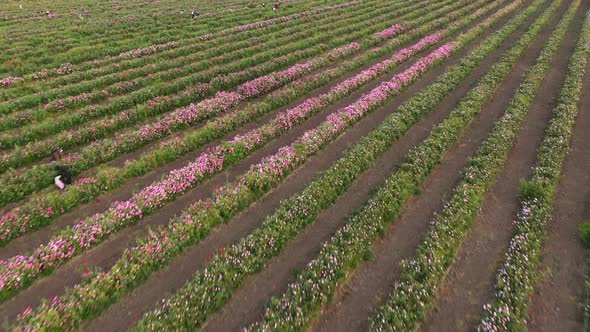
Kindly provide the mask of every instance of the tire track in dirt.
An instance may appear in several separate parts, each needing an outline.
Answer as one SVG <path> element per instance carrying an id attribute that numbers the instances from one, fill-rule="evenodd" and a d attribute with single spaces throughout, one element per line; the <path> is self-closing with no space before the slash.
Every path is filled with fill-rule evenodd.
<path id="1" fill-rule="evenodd" d="M 141 223 L 126 228 L 95 247 L 88 250 L 75 257 L 49 275 L 38 280 L 29 287 L 10 300 L 0 305 L 0 321 L 12 321 L 29 306 L 34 307 L 38 306 L 43 299 L 47 299 L 64 294 L 64 287 L 71 287 L 81 281 L 81 275 L 85 270 L 95 267 L 105 270 L 109 269 L 121 255 L 124 249 L 135 243 L 135 240 L 146 235 L 149 227 L 167 224 L 172 217 L 199 199 L 208 198 L 215 188 L 222 186 L 248 170 L 250 165 L 259 162 L 263 157 L 275 152 L 281 147 L 289 144 L 307 130 L 315 127 L 325 120 L 326 115 L 353 102 L 361 96 L 408 67 L 424 53 L 420 53 L 398 68 L 372 82 L 296 127 L 269 143 L 227 170 L 214 176 L 195 188 L 191 190 L 157 212 L 143 219 Z M 45 243 L 51 236 L 48 230 L 42 229 L 25 237 L 30 241 L 22 240 L 17 254 L 22 254 L 24 250 L 34 248 L 40 243 Z M 228 244 L 250 231 L 237 229 L 237 236 L 231 232 L 226 236 L 223 232 L 218 235 L 232 239 Z M 319 170 L 309 170 L 310 174 L 314 174 L 330 167 L 330 162 L 316 165 Z M 234 134 L 242 133 L 259 125 L 254 122 L 237 130 Z M 318 94 L 328 91 L 333 84 L 313 91 Z M 102 204 L 108 204 L 117 198 L 105 198 Z M 350 74 L 350 77 L 362 70 L 371 66 L 368 65 Z M 182 161 L 176 160 L 176 167 L 167 166 L 172 169 L 182 165 Z M 405 93 L 417 92 L 417 88 L 411 87 Z M 428 81 L 427 77 L 433 77 L 426 74 L 420 82 Z M 183 161 L 194 160 L 194 154 Z M 284 198 L 288 197 L 302 187 L 287 194 Z M 2 249 L 1 255 L 5 255 L 4 251 L 11 246 Z M 243 222 L 232 223 L 240 227 Z M 161 176 L 159 172 L 153 175 L 157 178 Z M 72 217 L 71 224 L 78 220 Z M 119 192 L 111 193 L 115 197 Z M 34 235 L 36 240 L 30 240 Z M 311 96 L 307 95 L 302 101 Z M 211 235 L 218 232 L 213 231 Z"/>
<path id="2" fill-rule="evenodd" d="M 370 312 L 388 298 L 391 286 L 399 276 L 401 260 L 412 256 L 426 231 L 434 215 L 442 210 L 446 198 L 451 195 L 455 186 L 462 177 L 462 171 L 468 164 L 467 160 L 474 154 L 495 124 L 494 122 L 502 115 L 521 80 L 521 76 L 534 62 L 544 43 L 542 36 L 550 32 L 557 23 L 559 17 L 555 16 L 517 65 L 508 78 L 502 85 L 492 100 L 471 125 L 457 146 L 447 154 L 442 164 L 436 167 L 423 186 L 420 195 L 410 199 L 399 220 L 388 227 L 385 237 L 374 246 L 374 260 L 360 264 L 347 283 L 338 290 L 330 306 L 326 310 L 314 323 L 311 329 L 315 331 L 334 330 L 366 330 Z"/>
<path id="3" fill-rule="evenodd" d="M 543 250 L 543 260 L 540 267 L 543 274 L 536 287 L 529 313 L 528 330 L 533 331 L 582 331 L 584 327 L 584 314 L 583 310 L 584 296 L 584 282 L 586 277 L 587 261 L 587 252 L 580 240 L 578 228 L 581 223 L 590 220 L 590 151 L 590 61 L 586 67 L 586 75 L 583 87 L 583 93 L 578 116 L 575 124 L 570 153 L 563 165 L 561 178 L 558 185 L 554 211 L 551 219 L 547 226 L 547 236 Z"/>
<path id="4" fill-rule="evenodd" d="M 580 7 L 571 25 L 544 81 L 539 94 L 533 103 L 520 131 L 517 141 L 511 152 L 502 172 L 496 180 L 492 191 L 487 194 L 479 214 L 444 282 L 440 290 L 437 301 L 421 329 L 423 331 L 451 330 L 456 331 L 471 331 L 479 323 L 483 305 L 491 300 L 494 292 L 495 278 L 499 263 L 514 232 L 513 222 L 519 207 L 519 179 L 530 177 L 536 159 L 537 151 L 541 143 L 566 75 L 568 63 L 576 43 L 588 4 Z"/>
<path id="5" fill-rule="evenodd" d="M 146 282 L 114 304 L 97 319 L 89 323 L 86 328 L 90 330 L 103 330 L 106 326 L 110 330 L 120 330 L 140 317 L 141 313 L 156 303 L 167 294 L 176 290 L 193 277 L 195 271 L 204 267 L 211 255 L 220 249 L 232 244 L 259 226 L 267 215 L 277 208 L 281 201 L 301 190 L 340 157 L 343 151 L 379 124 L 388 114 L 387 110 L 392 109 L 429 84 L 441 73 L 445 70 L 445 66 L 433 70 L 398 97 L 393 103 L 370 114 L 354 127 L 350 129 L 334 143 L 323 149 L 320 156 L 315 156 L 293 173 L 287 180 L 227 224 L 219 227 L 200 243 L 188 249 L 167 267 L 153 274 Z M 470 46 L 453 57 L 449 64 L 454 63 L 474 46 Z M 484 37 L 480 36 L 479 41 Z"/>

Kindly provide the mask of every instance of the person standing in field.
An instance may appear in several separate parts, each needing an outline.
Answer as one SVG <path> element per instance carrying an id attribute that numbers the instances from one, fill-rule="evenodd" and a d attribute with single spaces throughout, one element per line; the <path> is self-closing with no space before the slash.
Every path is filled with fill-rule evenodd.
<path id="1" fill-rule="evenodd" d="M 59 148 L 52 150 L 50 157 L 50 161 L 57 161 L 61 160 L 61 159 L 63 155 L 63 149 Z"/>
<path id="2" fill-rule="evenodd" d="M 64 165 L 57 165 L 55 168 L 57 172 L 57 176 L 54 179 L 54 183 L 59 189 L 64 190 L 66 185 L 72 184 L 72 178 L 71 171 L 69 167 Z M 62 160 L 63 154 L 63 149 L 58 148 L 51 151 L 50 162 L 58 162 Z"/>

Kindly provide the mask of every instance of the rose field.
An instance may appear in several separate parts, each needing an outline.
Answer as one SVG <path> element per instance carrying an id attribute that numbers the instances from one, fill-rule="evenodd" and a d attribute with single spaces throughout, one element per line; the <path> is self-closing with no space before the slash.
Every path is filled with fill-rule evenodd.
<path id="1" fill-rule="evenodd" d="M 502 331 L 590 331 L 590 1 L 586 0 L 108 0 L 4 0 L 0 5 L 0 273 L 0 328 L 9 331 Z"/>

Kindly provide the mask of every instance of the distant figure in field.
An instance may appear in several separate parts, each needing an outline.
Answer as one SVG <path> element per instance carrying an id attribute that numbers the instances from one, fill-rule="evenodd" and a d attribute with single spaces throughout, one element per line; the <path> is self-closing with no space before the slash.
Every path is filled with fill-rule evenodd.
<path id="1" fill-rule="evenodd" d="M 57 165 L 55 168 L 57 172 L 57 176 L 54 179 L 55 184 L 59 189 L 64 190 L 65 186 L 71 184 L 72 180 L 71 170 L 68 166 L 62 165 Z M 63 149 L 59 148 L 55 148 L 51 153 L 50 160 L 52 162 L 58 162 L 62 160 L 63 154 Z"/>
<path id="2" fill-rule="evenodd" d="M 192 10 L 191 15 L 192 18 L 194 19 L 194 18 L 199 16 L 200 14 L 194 10 Z"/>
<path id="3" fill-rule="evenodd" d="M 58 174 L 54 179 L 54 181 L 56 185 L 59 189 L 64 190 L 66 185 L 71 185 L 72 181 L 71 171 L 69 167 L 62 165 L 58 166 L 55 166 Z"/>
<path id="4" fill-rule="evenodd" d="M 276 3 L 275 5 L 274 3 L 273 10 L 277 10 L 280 9 L 280 3 Z"/>
<path id="5" fill-rule="evenodd" d="M 61 160 L 61 159 L 63 155 L 63 149 L 59 148 L 52 150 L 50 157 L 50 161 L 57 161 Z"/>

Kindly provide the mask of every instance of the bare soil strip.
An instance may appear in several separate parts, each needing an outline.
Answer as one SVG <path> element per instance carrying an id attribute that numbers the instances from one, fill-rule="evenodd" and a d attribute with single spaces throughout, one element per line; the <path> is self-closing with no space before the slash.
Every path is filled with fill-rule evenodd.
<path id="1" fill-rule="evenodd" d="M 437 303 L 421 329 L 427 331 L 451 330 L 456 331 L 471 331 L 479 322 L 484 304 L 489 302 L 493 296 L 496 272 L 501 259 L 514 232 L 513 221 L 519 208 L 519 179 L 530 178 L 538 150 L 565 78 L 569 57 L 575 46 L 588 5 L 587 3 L 579 8 L 574 21 L 567 33 L 554 62 L 541 88 L 539 96 L 535 100 L 519 134 L 517 142 L 511 153 L 503 171 L 496 180 L 492 191 L 487 194 L 480 213 L 473 227 L 458 254 L 455 262 L 449 272 L 439 294 Z"/>
<path id="2" fill-rule="evenodd" d="M 558 188 L 553 216 L 548 226 L 547 236 L 543 251 L 543 260 L 541 266 L 543 275 L 536 288 L 529 314 L 528 330 L 533 331 L 582 331 L 584 327 L 584 317 L 583 310 L 584 294 L 583 290 L 587 267 L 586 250 L 580 240 L 578 228 L 581 223 L 590 220 L 590 87 L 590 63 L 587 63 L 586 76 L 582 90 L 583 94 L 571 144 L 572 149 L 563 166 L 561 179 Z"/>
<path id="3" fill-rule="evenodd" d="M 330 167 L 333 162 L 338 159 L 346 148 L 377 126 L 398 105 L 429 84 L 440 74 L 445 71 L 445 67 L 440 67 L 423 76 L 423 78 L 403 93 L 392 103 L 373 112 L 354 127 L 349 130 L 334 143 L 323 149 L 321 155 L 313 157 L 303 166 L 296 171 L 283 183 L 229 223 L 220 227 L 197 245 L 189 249 L 179 257 L 167 268 L 153 274 L 149 280 L 131 293 L 114 304 L 97 319 L 89 323 L 86 329 L 99 331 L 104 329 L 113 330 L 123 329 L 138 319 L 143 311 L 150 308 L 167 294 L 176 290 L 193 277 L 195 271 L 204 267 L 211 256 L 221 248 L 230 245 L 259 226 L 266 216 L 279 206 L 280 201 L 301 190 L 324 170 Z M 472 45 L 453 57 L 448 65 L 452 64 L 474 47 Z M 486 33 L 477 40 L 479 41 L 490 33 Z M 253 303 L 248 299 L 249 307 Z"/>
<path id="4" fill-rule="evenodd" d="M 304 132 L 324 121 L 326 115 L 353 102 L 360 96 L 407 68 L 423 53 L 412 58 L 405 64 L 347 97 L 253 153 L 242 161 L 191 190 L 157 212 L 143 219 L 141 223 L 128 227 L 97 246 L 77 256 L 49 275 L 39 280 L 10 300 L 0 305 L 0 321 L 12 321 L 29 306 L 37 307 L 43 299 L 47 299 L 64 294 L 66 287 L 71 287 L 80 282 L 82 272 L 95 267 L 105 270 L 109 269 L 121 255 L 124 249 L 135 243 L 135 240 L 147 234 L 148 227 L 167 224 L 170 218 L 197 200 L 209 197 L 213 190 L 247 171 L 250 165 L 258 162 L 265 156 L 275 152 L 279 148 L 289 144 Z M 47 241 L 55 231 L 72 224 L 77 220 L 75 213 L 86 215 L 83 208 L 77 210 L 61 217 L 54 228 L 47 227 L 18 239 L 0 251 L 0 258 L 8 257 L 28 251 Z M 241 229 L 243 222 L 229 223 L 238 229 L 226 229 L 227 224 L 211 234 L 224 238 L 228 242 L 223 242 L 220 238 L 210 243 L 217 248 L 230 244 L 258 226 L 264 218 L 246 219 L 248 223 L 256 223 L 247 229 Z M 317 160 L 307 172 L 313 176 L 326 169 L 337 159 L 350 142 L 339 140 L 340 152 L 330 157 L 322 150 L 322 158 L 312 158 Z M 410 96 L 431 82 L 444 69 L 441 67 L 424 76 L 401 96 Z M 101 197 L 97 205 L 108 206 L 111 201 L 124 199 L 125 194 L 121 194 L 121 189 Z M 296 188 L 285 186 L 283 199 L 304 188 L 311 178 L 306 181 L 295 178 Z M 173 288 L 163 285 L 168 290 L 161 293 L 155 292 L 153 303 L 188 280 L 197 268 L 185 271 L 186 279 Z M 165 166 L 166 169 L 174 169 L 195 158 L 195 153 Z M 131 192 L 142 187 L 137 182 L 124 186 L 129 190 L 126 197 L 130 196 Z M 242 133 L 259 125 L 255 121 L 233 133 Z M 319 94 L 327 91 L 332 86 L 325 86 L 313 92 Z M 161 177 L 162 171 L 149 173 L 155 178 Z M 370 131 L 376 124 L 372 127 L 368 126 L 358 138 Z M 266 214 L 279 204 L 278 199 L 273 208 L 263 209 Z M 350 77 L 369 66 L 367 66 L 350 74 Z M 207 256 L 216 249 L 206 250 Z M 459 52 L 456 57 L 462 56 L 463 52 Z M 297 171 L 290 176 L 302 173 Z M 256 203 L 252 209 L 258 208 Z M 150 184 L 150 180 L 143 184 Z M 167 280 L 166 284 L 173 284 Z M 382 114 L 383 118 L 388 114 Z M 63 218 L 68 222 L 62 222 Z"/>

